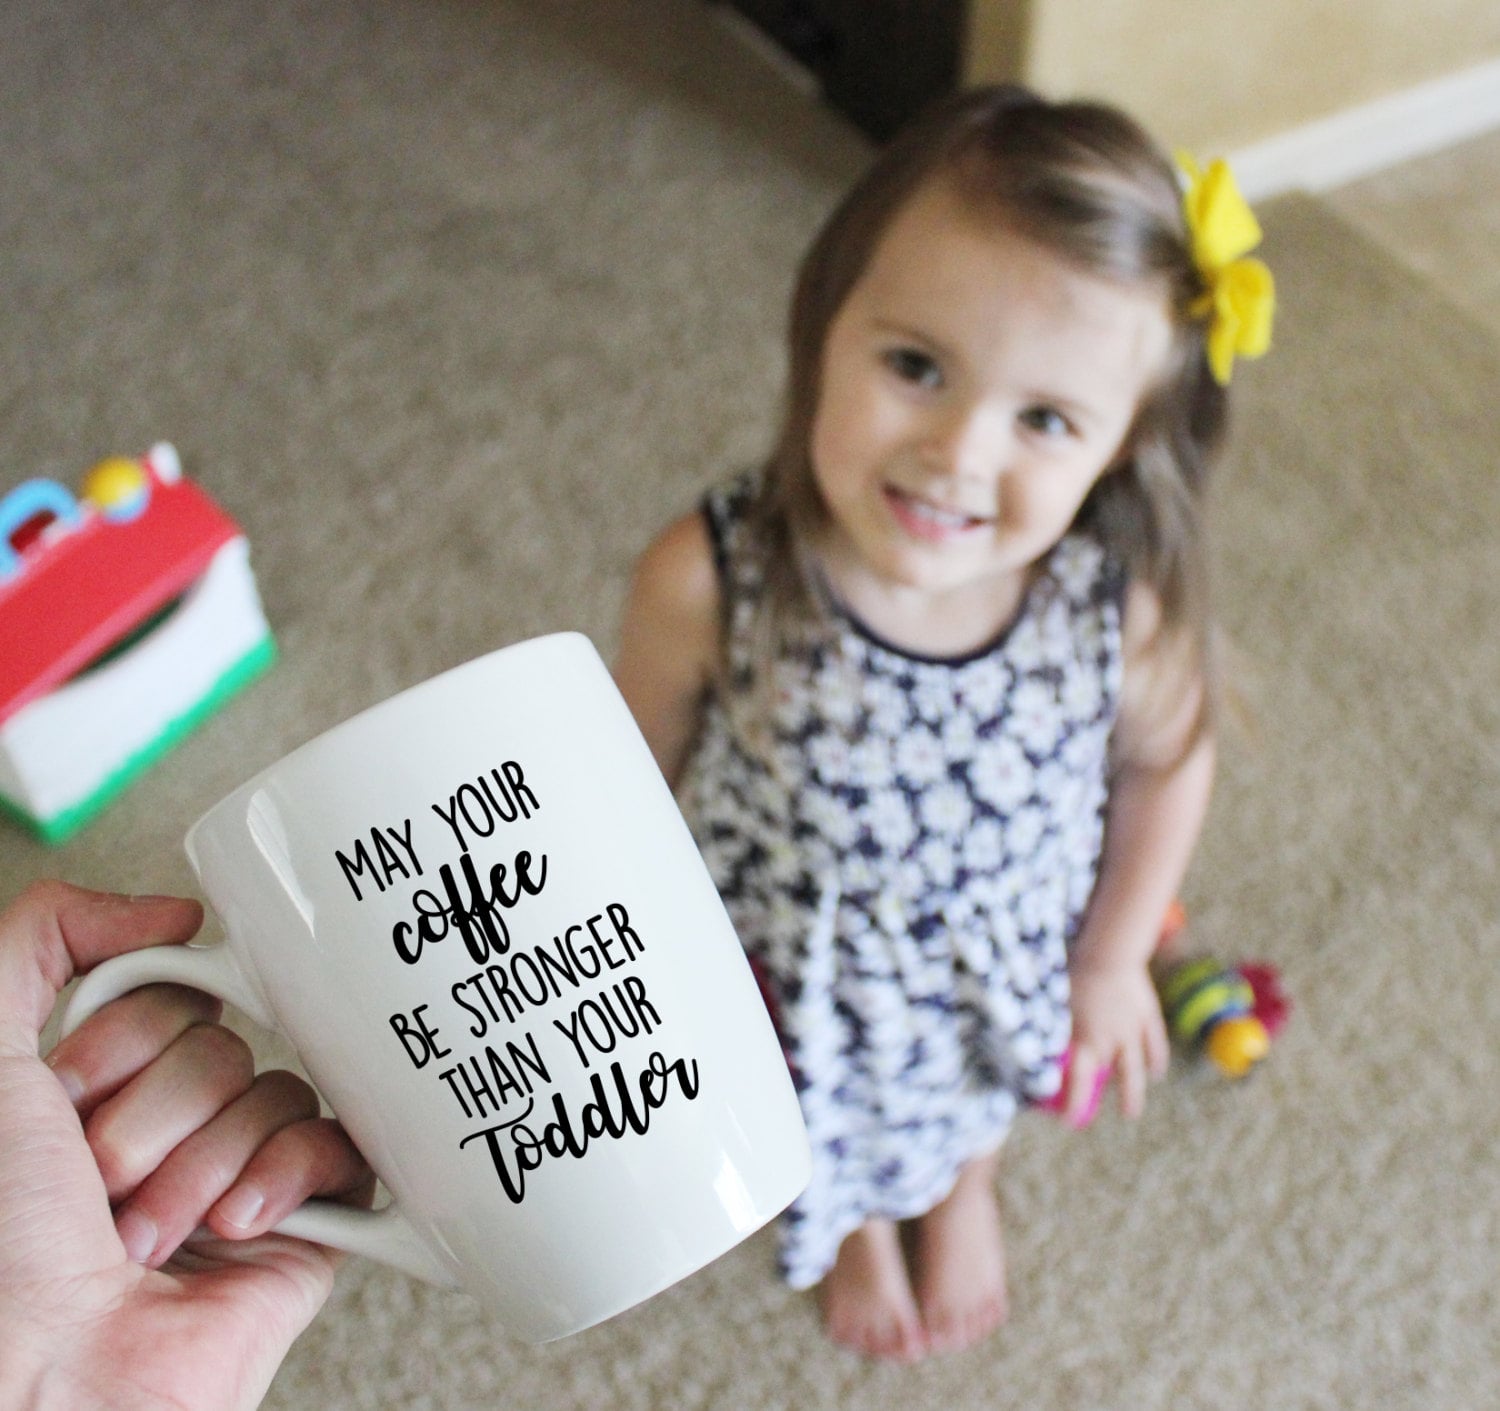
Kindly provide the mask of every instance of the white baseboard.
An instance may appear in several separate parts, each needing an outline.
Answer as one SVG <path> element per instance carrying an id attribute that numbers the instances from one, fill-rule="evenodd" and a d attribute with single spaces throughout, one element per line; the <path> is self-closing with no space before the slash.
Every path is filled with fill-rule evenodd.
<path id="1" fill-rule="evenodd" d="M 1245 196 L 1253 201 L 1294 189 L 1325 190 L 1500 127 L 1500 59 L 1411 88 L 1286 132 L 1233 154 L 1230 159 Z"/>
<path id="2" fill-rule="evenodd" d="M 1292 190 L 1324 191 L 1500 127 L 1500 59 L 1495 59 L 1294 128 L 1229 154 L 1240 187 L 1248 200 L 1257 201 Z M 721 0 L 714 0 L 710 10 L 723 26 L 810 99 L 822 92 L 818 78 L 777 46 L 764 32 Z"/>

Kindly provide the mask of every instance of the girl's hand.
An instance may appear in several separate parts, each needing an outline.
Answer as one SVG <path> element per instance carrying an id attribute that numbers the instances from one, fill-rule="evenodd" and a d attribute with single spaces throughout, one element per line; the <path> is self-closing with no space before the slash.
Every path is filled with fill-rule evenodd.
<path id="1" fill-rule="evenodd" d="M 1145 964 L 1081 964 L 1072 971 L 1073 1047 L 1064 1114 L 1068 1122 L 1081 1123 L 1099 1072 L 1112 1072 L 1119 1084 L 1121 1112 L 1130 1119 L 1142 1115 L 1148 1081 L 1164 1077 L 1170 1057 L 1168 1037 L 1157 993 Z"/>

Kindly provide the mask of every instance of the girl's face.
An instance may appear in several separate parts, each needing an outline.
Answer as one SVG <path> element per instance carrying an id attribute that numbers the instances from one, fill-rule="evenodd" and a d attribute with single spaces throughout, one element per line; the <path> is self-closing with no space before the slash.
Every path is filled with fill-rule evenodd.
<path id="1" fill-rule="evenodd" d="M 890 589 L 945 594 L 1018 588 L 1030 567 L 1065 535 L 1088 491 L 1120 459 L 1140 401 L 1165 367 L 1172 336 L 1164 292 L 1147 285 L 1116 283 L 1080 271 L 1045 248 L 973 213 L 946 183 L 935 182 L 920 190 L 895 217 L 829 328 L 823 349 L 820 396 L 810 435 L 813 474 L 831 518 L 822 546 L 836 584 L 857 600 Z"/>

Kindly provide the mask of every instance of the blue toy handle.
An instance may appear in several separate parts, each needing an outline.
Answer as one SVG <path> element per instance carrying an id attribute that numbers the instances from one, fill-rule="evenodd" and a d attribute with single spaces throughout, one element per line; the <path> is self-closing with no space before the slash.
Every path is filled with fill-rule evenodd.
<path id="1" fill-rule="evenodd" d="M 81 522 L 81 513 L 77 501 L 70 491 L 57 482 L 44 479 L 33 479 L 22 483 L 0 500 L 0 581 L 19 571 L 20 559 L 12 543 L 12 534 L 39 514 L 50 513 L 54 519 L 68 525 L 76 525 Z"/>

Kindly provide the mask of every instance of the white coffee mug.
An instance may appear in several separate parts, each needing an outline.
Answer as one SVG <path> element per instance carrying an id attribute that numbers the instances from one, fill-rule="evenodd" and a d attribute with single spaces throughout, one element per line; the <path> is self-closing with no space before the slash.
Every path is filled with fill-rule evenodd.
<path id="1" fill-rule="evenodd" d="M 383 1261 L 437 1284 L 466 1288 L 525 1340 L 546 1341 L 597 1323 L 669 1286 L 728 1250 L 791 1203 L 810 1177 L 808 1141 L 783 1056 L 740 944 L 673 798 L 606 668 L 586 637 L 562 633 L 506 647 L 403 692 L 303 745 L 223 799 L 189 831 L 186 851 L 228 936 L 220 946 L 162 946 L 111 959 L 82 980 L 63 1022 L 66 1033 L 109 1000 L 149 982 L 175 981 L 217 994 L 284 1036 L 393 1198 L 379 1213 L 310 1201 L 278 1229 Z"/>

